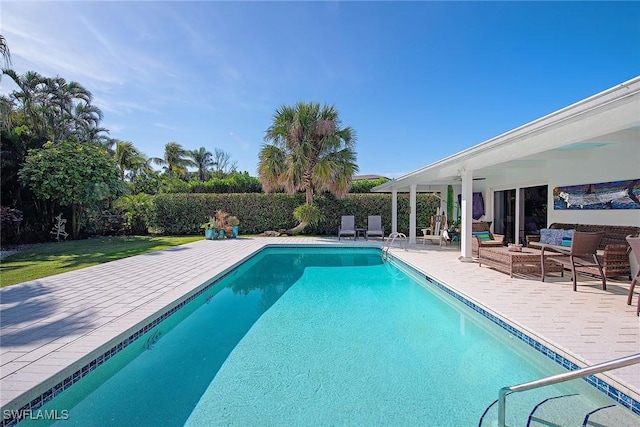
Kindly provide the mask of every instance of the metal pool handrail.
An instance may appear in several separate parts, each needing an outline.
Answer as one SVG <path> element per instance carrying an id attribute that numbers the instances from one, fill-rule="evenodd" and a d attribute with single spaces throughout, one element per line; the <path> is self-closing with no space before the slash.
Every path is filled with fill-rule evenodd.
<path id="1" fill-rule="evenodd" d="M 388 256 L 388 252 L 391 246 L 394 242 L 397 237 L 399 237 L 403 238 L 405 243 L 404 248 L 405 252 L 407 250 L 407 246 L 408 242 L 406 235 L 404 233 L 394 232 L 392 232 L 383 243 L 382 247 L 382 251 L 381 255 L 383 260 L 387 258 Z"/>
<path id="2" fill-rule="evenodd" d="M 573 371 L 552 376 L 529 382 L 500 389 L 498 403 L 498 423 L 499 427 L 505 427 L 506 399 L 506 395 L 516 392 L 520 392 L 579 378 L 635 364 L 640 362 L 640 353 L 635 354 L 605 362 Z"/>

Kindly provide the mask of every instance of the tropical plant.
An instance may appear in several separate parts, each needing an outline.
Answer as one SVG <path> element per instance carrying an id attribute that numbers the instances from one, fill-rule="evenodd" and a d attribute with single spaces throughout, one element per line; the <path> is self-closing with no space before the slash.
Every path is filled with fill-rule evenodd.
<path id="1" fill-rule="evenodd" d="M 209 217 L 209 220 L 206 222 L 200 225 L 200 228 L 202 228 L 206 230 L 215 230 L 217 225 L 216 218 L 214 217 Z"/>
<path id="2" fill-rule="evenodd" d="M 178 175 L 182 176 L 186 174 L 187 167 L 194 166 L 193 161 L 189 159 L 190 152 L 182 147 L 179 143 L 173 141 L 166 144 L 163 158 L 153 158 L 153 161 L 157 164 L 163 166 L 168 176 L 173 177 Z"/>
<path id="3" fill-rule="evenodd" d="M 214 238 L 217 238 L 218 233 L 222 230 L 227 237 L 233 237 L 233 227 L 239 225 L 239 221 L 237 217 L 232 215 L 220 209 L 215 212 L 215 216 L 209 217 L 209 221 L 204 223 L 199 226 L 206 230 L 215 230 Z"/>
<path id="4" fill-rule="evenodd" d="M 133 179 L 142 172 L 148 173 L 152 171 L 152 169 L 149 164 L 149 160 L 141 153 L 139 152 L 131 142 L 114 139 L 110 141 L 114 147 L 113 156 L 120 171 L 120 176 L 123 181 L 126 177 L 131 180 Z"/>
<path id="5" fill-rule="evenodd" d="M 58 76 L 53 78 L 45 77 L 33 71 L 29 71 L 21 75 L 10 69 L 3 69 L 3 73 L 7 75 L 15 82 L 19 89 L 10 95 L 10 100 L 16 104 L 15 109 L 23 113 L 25 117 L 25 123 L 33 135 L 39 135 L 52 142 L 75 139 L 83 143 L 97 142 L 103 138 L 102 133 L 107 131 L 103 128 L 99 128 L 99 124 L 103 117 L 102 111 L 91 103 L 93 97 L 91 92 L 78 83 L 73 81 L 68 82 L 63 78 Z"/>
<path id="6" fill-rule="evenodd" d="M 321 210 L 315 205 L 308 204 L 304 204 L 299 206 L 295 209 L 293 214 L 296 219 L 297 220 L 302 223 L 306 223 L 310 225 L 315 225 L 321 222 L 324 218 Z"/>
<path id="7" fill-rule="evenodd" d="M 293 194 L 302 189 L 305 193 L 306 204 L 312 205 L 314 193 L 320 191 L 328 191 L 340 198 L 346 195 L 351 185 L 353 176 L 358 170 L 354 148 L 355 144 L 355 133 L 351 127 L 342 127 L 337 112 L 333 106 L 322 106 L 316 103 L 304 103 L 300 102 L 293 107 L 283 106 L 276 110 L 272 125 L 267 129 L 265 137 L 266 144 L 260 150 L 258 170 L 264 192 L 273 192 L 283 187 L 288 194 Z M 309 224 L 302 220 L 297 226 L 287 232 L 291 234 L 298 234 Z"/>
<path id="8" fill-rule="evenodd" d="M 2 58 L 2 70 L 7 69 L 11 67 L 11 56 L 10 51 L 8 45 L 4 36 L 0 35 L 0 55 Z M 0 81 L 2 78 L 3 73 L 0 73 Z"/>
<path id="9" fill-rule="evenodd" d="M 80 219 L 83 211 L 89 204 L 114 198 L 123 193 L 124 187 L 120 180 L 116 164 L 106 153 L 102 148 L 92 144 L 86 145 L 75 142 L 63 141 L 59 143 L 47 142 L 42 149 L 33 149 L 29 151 L 19 175 L 23 184 L 29 187 L 39 201 L 43 203 L 52 202 L 61 206 L 70 206 L 72 214 L 72 235 L 75 239 L 79 235 Z"/>
<path id="10" fill-rule="evenodd" d="M 141 235 L 148 233 L 148 227 L 153 201 L 153 196 L 141 193 L 134 195 L 126 195 L 121 197 L 114 202 L 114 208 L 119 210 L 124 220 L 123 226 L 128 234 Z"/>
<path id="11" fill-rule="evenodd" d="M 229 214 L 223 210 L 219 210 L 215 212 L 216 228 L 219 230 L 224 230 L 228 226 L 227 221 Z"/>
<path id="12" fill-rule="evenodd" d="M 202 182 L 206 181 L 208 172 L 210 167 L 214 166 L 214 162 L 212 157 L 212 153 L 206 150 L 205 147 L 201 147 L 196 150 L 192 150 L 189 154 L 192 160 L 194 165 L 197 169 L 198 179 Z"/>

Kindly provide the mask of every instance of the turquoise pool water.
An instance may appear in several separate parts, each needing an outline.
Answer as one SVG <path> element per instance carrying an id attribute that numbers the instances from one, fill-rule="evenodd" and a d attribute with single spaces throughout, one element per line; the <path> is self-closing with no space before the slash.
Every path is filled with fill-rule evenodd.
<path id="1" fill-rule="evenodd" d="M 389 262 L 382 264 L 379 249 L 284 248 L 264 250 L 46 405 L 42 409 L 69 410 L 69 418 L 59 425 L 209 426 L 214 425 L 390 425 L 474 426 L 502 387 L 561 372 L 562 368 L 414 274 Z M 532 406 L 550 396 L 579 392 L 603 405 L 612 403 L 579 380 L 568 385 L 509 396 L 509 423 L 522 426 Z"/>

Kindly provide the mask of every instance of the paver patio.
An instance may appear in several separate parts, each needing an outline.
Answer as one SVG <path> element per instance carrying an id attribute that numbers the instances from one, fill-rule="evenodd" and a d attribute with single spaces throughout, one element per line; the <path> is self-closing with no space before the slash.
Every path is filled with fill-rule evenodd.
<path id="1" fill-rule="evenodd" d="M 223 241 L 199 241 L 166 250 L 133 257 L 0 289 L 0 376 L 1 406 L 15 410 L 31 400 L 34 386 L 41 392 L 67 376 L 117 342 L 124 333 L 135 331 L 156 313 L 171 306 L 266 245 L 279 244 L 376 245 L 379 241 L 339 240 L 332 238 L 245 238 Z M 392 247 L 391 253 L 420 271 L 424 272 L 533 337 L 558 353 L 582 366 L 593 364 L 640 352 L 640 323 L 634 307 L 625 305 L 629 281 L 608 281 L 607 292 L 599 289 L 599 281 L 579 277 L 578 292 L 572 291 L 569 277 L 553 277 L 542 283 L 537 276 L 518 276 L 514 278 L 475 263 L 460 263 L 458 248 L 416 245 L 407 251 Z M 603 374 L 607 381 L 636 400 L 640 400 L 640 364 Z"/>

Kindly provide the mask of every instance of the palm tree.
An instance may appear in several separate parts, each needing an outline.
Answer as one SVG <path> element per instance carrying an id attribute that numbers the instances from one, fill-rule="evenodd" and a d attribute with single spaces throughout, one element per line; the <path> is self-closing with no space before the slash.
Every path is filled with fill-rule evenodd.
<path id="1" fill-rule="evenodd" d="M 153 158 L 153 160 L 156 164 L 165 165 L 164 168 L 169 176 L 172 177 L 176 174 L 184 175 L 186 172 L 186 168 L 194 165 L 193 161 L 189 159 L 190 152 L 182 147 L 178 142 L 170 142 L 165 145 L 164 158 Z"/>
<path id="2" fill-rule="evenodd" d="M 346 195 L 351 185 L 353 176 L 358 170 L 354 148 L 355 144 L 355 133 L 351 127 L 342 127 L 335 107 L 313 103 L 304 103 L 300 102 L 293 107 L 283 106 L 276 110 L 272 124 L 266 131 L 265 140 L 267 144 L 263 145 L 259 155 L 258 171 L 264 192 L 270 192 L 283 187 L 290 195 L 304 189 L 307 205 L 312 205 L 314 192 L 319 191 L 328 191 L 338 197 Z M 306 225 L 302 219 L 300 224 L 290 231 L 300 232 Z"/>
<path id="3" fill-rule="evenodd" d="M 203 182 L 206 181 L 207 172 L 209 168 L 215 165 L 212 153 L 206 150 L 205 147 L 201 147 L 197 150 L 190 151 L 190 156 L 195 166 L 198 170 L 198 176 L 199 180 Z"/>
<path id="4" fill-rule="evenodd" d="M 130 171 L 132 176 L 134 176 L 142 169 L 148 168 L 148 162 L 145 156 L 138 151 L 130 141 L 112 140 L 112 144 L 115 144 L 114 157 L 120 171 L 121 180 L 125 179 L 126 171 Z"/>
<path id="5" fill-rule="evenodd" d="M 2 58 L 2 65 L 1 69 L 3 70 L 7 69 L 11 67 L 11 56 L 10 51 L 8 45 L 4 36 L 0 35 L 0 55 Z M 0 73 L 0 81 L 2 78 L 3 73 Z"/>
<path id="6" fill-rule="evenodd" d="M 54 142 L 74 137 L 79 141 L 85 143 L 98 142 L 101 138 L 100 133 L 105 132 L 105 128 L 100 128 L 99 124 L 103 117 L 102 111 L 97 107 L 91 104 L 92 98 L 92 93 L 78 83 L 73 81 L 68 82 L 61 77 L 49 78 L 32 71 L 19 76 L 14 70 L 6 69 L 2 72 L 12 78 L 20 90 L 12 93 L 10 97 L 16 101 L 17 107 L 29 120 L 29 127 L 32 132 Z"/>

